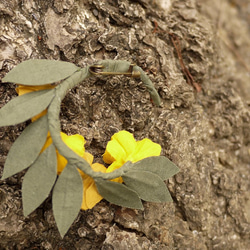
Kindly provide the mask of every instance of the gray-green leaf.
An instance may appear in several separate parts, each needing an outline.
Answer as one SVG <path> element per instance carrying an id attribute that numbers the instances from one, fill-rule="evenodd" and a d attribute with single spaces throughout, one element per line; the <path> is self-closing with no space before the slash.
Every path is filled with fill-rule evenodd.
<path id="1" fill-rule="evenodd" d="M 152 156 L 154 157 L 149 157 L 139 161 L 133 164 L 131 170 L 137 170 L 148 171 L 160 176 L 161 179 L 164 180 L 168 179 L 174 175 L 179 172 L 179 168 L 172 162 L 167 158 L 163 156 Z"/>
<path id="2" fill-rule="evenodd" d="M 48 127 L 47 114 L 36 121 L 25 128 L 25 129 L 12 146 L 7 156 L 4 168 L 2 179 L 7 178 L 23 170 L 28 167 L 33 163 L 34 163 L 38 156 L 47 138 L 48 131 Z"/>
<path id="3" fill-rule="evenodd" d="M 18 65 L 7 74 L 2 80 L 4 82 L 11 82 L 24 85 L 43 85 L 56 82 L 64 79 L 70 76 L 80 68 L 73 64 L 68 62 L 40 59 L 32 59 L 23 62 Z"/>
<path id="4" fill-rule="evenodd" d="M 56 223 L 62 238 L 65 235 L 71 225 L 77 216 L 81 207 L 83 196 L 83 182 L 80 174 L 77 169 L 74 165 L 67 164 L 63 171 L 60 175 L 57 181 L 53 190 L 52 200 L 53 206 L 53 211 Z"/>
<path id="5" fill-rule="evenodd" d="M 47 198 L 54 184 L 57 177 L 57 160 L 56 151 L 54 145 L 52 144 L 40 155 L 34 163 L 28 170 L 24 177 L 22 187 L 23 212 L 25 217 L 32 212 Z"/>
<path id="6" fill-rule="evenodd" d="M 120 183 L 98 179 L 95 183 L 100 194 L 102 196 L 108 201 L 111 203 L 121 206 L 136 209 L 143 209 L 143 206 L 140 199 L 135 191 L 132 190 L 124 185 Z"/>
<path id="7" fill-rule="evenodd" d="M 32 92 L 17 97 L 13 99 L 2 108 L 1 107 L 0 114 L 0 126 L 5 126 L 14 125 L 25 121 L 31 118 L 40 113 L 48 107 L 54 96 L 55 91 L 56 90 L 53 89 L 49 90 L 44 90 Z"/>
<path id="8" fill-rule="evenodd" d="M 170 194 L 165 184 L 161 178 L 157 175 L 153 173 L 147 171 L 135 170 L 131 170 L 122 176 L 124 182 L 130 189 L 134 190 L 138 194 L 140 198 L 146 201 L 155 202 L 163 202 L 172 201 L 171 195 Z"/>

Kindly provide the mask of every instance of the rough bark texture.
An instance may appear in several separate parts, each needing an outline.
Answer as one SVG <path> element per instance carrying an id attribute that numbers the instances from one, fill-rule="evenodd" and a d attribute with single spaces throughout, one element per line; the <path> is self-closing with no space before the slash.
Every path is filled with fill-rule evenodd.
<path id="1" fill-rule="evenodd" d="M 64 239 L 60 238 L 53 217 L 50 198 L 26 219 L 22 214 L 21 187 L 23 172 L 0 183 L 0 249 L 7 249 L 186 249 L 249 249 L 250 241 L 250 202 L 249 198 L 250 182 L 250 95 L 249 74 L 250 56 L 249 51 L 250 39 L 249 1 L 209 0 L 166 1 L 92 0 L 2 0 L 0 4 L 0 77 L 4 76 L 9 70 L 19 63 L 30 58 L 42 58 L 69 61 L 83 67 L 100 59 L 119 59 L 134 62 L 145 70 L 155 85 L 163 101 L 162 107 L 156 108 L 150 103 L 148 94 L 142 84 L 135 80 L 122 77 L 96 78 L 88 80 L 70 91 L 63 102 L 61 118 L 62 130 L 69 134 L 79 133 L 86 137 L 86 149 L 100 160 L 107 142 L 113 133 L 123 129 L 133 132 L 137 140 L 147 137 L 160 144 L 163 149 L 162 154 L 170 158 L 182 170 L 167 183 L 175 202 L 167 204 L 144 203 L 145 211 L 140 211 L 121 208 L 103 201 L 91 210 L 81 212 Z M 15 126 L 0 128 L 0 176 L 10 146 L 28 123 Z M 175 34 L 179 39 L 184 63 L 194 78 L 203 89 L 198 94 L 193 87 L 188 85 L 180 66 L 178 58 L 169 33 Z M 16 95 L 14 84 L 0 84 L 0 108 Z"/>

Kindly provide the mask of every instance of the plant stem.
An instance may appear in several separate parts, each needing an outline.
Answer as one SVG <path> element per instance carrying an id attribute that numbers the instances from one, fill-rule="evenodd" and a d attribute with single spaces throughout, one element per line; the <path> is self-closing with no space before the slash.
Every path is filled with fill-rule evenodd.
<path id="1" fill-rule="evenodd" d="M 69 89 L 74 87 L 81 82 L 92 75 L 89 72 L 89 67 L 87 67 L 77 71 L 65 80 L 59 85 L 55 89 L 55 96 L 50 105 L 48 109 L 48 119 L 49 129 L 53 143 L 57 149 L 59 153 L 65 157 L 68 161 L 68 164 L 74 165 L 88 175 L 95 179 L 100 178 L 107 180 L 112 179 L 119 177 L 125 173 L 131 166 L 131 164 L 125 164 L 120 168 L 110 173 L 95 172 L 87 162 L 68 147 L 62 140 L 60 134 L 61 129 L 60 128 L 60 122 L 59 118 L 61 101 L 62 101 L 66 94 Z"/>

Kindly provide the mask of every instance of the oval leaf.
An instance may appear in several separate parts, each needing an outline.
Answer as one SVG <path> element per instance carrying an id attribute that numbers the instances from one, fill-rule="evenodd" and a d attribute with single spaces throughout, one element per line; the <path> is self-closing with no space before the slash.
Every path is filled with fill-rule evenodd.
<path id="1" fill-rule="evenodd" d="M 83 195 L 83 182 L 80 174 L 75 166 L 67 164 L 63 171 L 60 175 L 53 190 L 52 200 L 53 206 L 53 211 L 56 223 L 62 238 L 65 235 L 71 225 L 77 216 L 81 207 Z"/>
<path id="2" fill-rule="evenodd" d="M 157 175 L 150 172 L 144 171 L 131 170 L 126 173 L 127 174 L 122 175 L 123 180 L 126 185 L 127 186 L 138 194 L 140 198 L 146 201 L 155 202 L 163 202 L 172 201 L 171 195 L 170 194 L 165 184 L 161 178 Z"/>
<path id="3" fill-rule="evenodd" d="M 4 82 L 11 82 L 24 85 L 42 85 L 56 82 L 64 79 L 70 76 L 80 68 L 73 64 L 68 62 L 50 60 L 40 59 L 33 59 L 22 62 L 18 65 L 7 74 L 2 80 Z"/>
<path id="4" fill-rule="evenodd" d="M 172 162 L 167 158 L 163 156 L 155 156 L 151 157 L 148 157 L 133 164 L 132 168 L 130 169 L 137 170 L 148 171 L 153 173 L 157 175 L 163 180 L 164 180 L 168 179 L 174 175 L 179 172 L 179 168 Z"/>
<path id="5" fill-rule="evenodd" d="M 99 179 L 94 181 L 101 196 L 102 196 L 108 201 L 111 203 L 121 206 L 136 209 L 143 209 L 143 206 L 140 199 L 137 194 L 137 193 L 132 190 L 124 185 L 116 182 L 103 180 Z"/>
<path id="6" fill-rule="evenodd" d="M 48 127 L 47 114 L 25 128 L 25 129 L 12 146 L 7 156 L 4 168 L 2 179 L 7 178 L 23 170 L 28 167 L 33 163 L 34 163 L 38 156 L 47 138 L 48 131 Z"/>
<path id="7" fill-rule="evenodd" d="M 23 210 L 24 216 L 26 216 L 35 210 L 48 196 L 55 182 L 57 175 L 57 159 L 55 147 L 52 144 L 40 155 L 34 163 L 28 170 L 24 177 L 22 186 L 22 190 Z"/>
<path id="8" fill-rule="evenodd" d="M 5 126 L 14 125 L 25 121 L 31 118 L 40 113 L 48 107 L 54 96 L 55 91 L 56 90 L 53 89 L 49 90 L 44 90 L 32 92 L 17 97 L 13 99 L 3 107 L 0 111 L 0 126 Z"/>

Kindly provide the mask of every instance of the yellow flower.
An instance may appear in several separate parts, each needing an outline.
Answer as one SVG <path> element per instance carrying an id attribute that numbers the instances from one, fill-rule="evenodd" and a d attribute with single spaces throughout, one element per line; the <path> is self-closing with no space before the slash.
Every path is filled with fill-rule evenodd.
<path id="1" fill-rule="evenodd" d="M 111 141 L 108 142 L 105 153 L 104 152 L 103 159 L 105 163 L 112 164 L 107 168 L 107 172 L 111 172 L 121 167 L 125 162 L 130 161 L 134 163 L 148 157 L 153 156 L 159 156 L 161 152 L 161 146 L 158 144 L 153 142 L 149 139 L 146 138 L 140 141 L 135 140 L 133 135 L 127 131 L 120 131 L 111 137 Z"/>
<path id="2" fill-rule="evenodd" d="M 93 156 L 89 153 L 85 152 L 85 148 L 84 147 L 85 141 L 83 136 L 76 134 L 77 135 L 67 136 L 65 133 L 61 132 L 61 136 L 64 143 L 77 154 L 86 160 L 90 165 L 93 170 L 97 172 L 99 171 L 105 173 L 107 169 L 104 165 L 97 163 L 92 164 L 93 160 Z M 85 210 L 93 208 L 96 204 L 102 200 L 103 198 L 98 192 L 95 184 L 94 179 L 82 172 L 82 171 L 78 170 L 82 177 L 83 183 L 83 198 L 82 202 L 81 209 Z M 59 176 L 67 164 L 67 159 L 58 153 L 56 149 L 57 157 L 57 173 Z M 43 151 L 52 144 L 52 139 L 49 132 L 47 140 L 42 150 Z"/>
<path id="3" fill-rule="evenodd" d="M 18 88 L 17 86 L 16 91 L 19 96 L 32 92 L 41 90 L 50 89 L 56 88 L 54 87 L 57 85 L 52 85 L 48 84 L 46 85 L 32 86 L 18 85 Z M 41 117 L 47 113 L 47 110 L 42 111 L 40 114 L 39 114 L 35 116 L 31 119 L 32 121 L 33 122 Z"/>
<path id="4" fill-rule="evenodd" d="M 85 141 L 84 137 L 78 134 L 73 135 L 69 136 L 62 132 L 60 134 L 62 139 L 65 144 L 77 154 L 82 157 L 84 156 L 85 150 L 84 146 L 85 142 Z M 67 164 L 67 162 L 66 158 L 59 154 L 57 150 L 56 149 L 57 157 L 57 171 L 58 175 L 62 172 L 64 168 Z M 42 149 L 42 153 L 48 146 L 50 146 L 52 142 L 52 137 L 51 139 L 50 133 L 48 133 L 46 142 Z"/>
<path id="5" fill-rule="evenodd" d="M 25 94 L 36 91 L 48 89 L 52 89 L 55 88 L 56 85 L 47 84 L 47 85 L 30 86 L 22 85 L 18 85 L 18 87 L 16 89 L 17 94 L 20 96 L 24 94 Z"/>
<path id="6" fill-rule="evenodd" d="M 99 194 L 97 189 L 93 178 L 87 175 L 80 171 L 83 181 L 83 199 L 81 207 L 82 211 L 83 210 L 91 209 L 92 208 L 104 198 Z M 83 157 L 90 165 L 93 170 L 97 172 L 101 172 L 105 173 L 107 169 L 106 168 L 104 165 L 97 163 L 92 163 L 93 161 L 93 155 L 92 155 L 89 153 L 85 152 L 84 156 Z"/>
<path id="7" fill-rule="evenodd" d="M 105 173 L 107 169 L 104 165 L 97 163 L 92 164 L 93 160 L 93 156 L 85 151 L 84 145 L 85 143 L 84 137 L 78 134 L 69 136 L 62 132 L 60 134 L 63 141 L 67 146 L 77 154 L 85 159 L 90 165 L 93 170 L 97 172 L 101 172 Z M 98 192 L 95 184 L 94 179 L 82 172 L 82 171 L 78 170 L 82 177 L 83 181 L 83 198 L 82 202 L 81 209 L 85 210 L 93 208 L 96 204 L 100 202 L 103 198 Z M 19 96 L 35 91 L 54 88 L 55 86 L 51 85 L 33 86 L 28 86 L 20 85 L 15 89 Z M 57 159 L 57 173 L 59 176 L 67 164 L 67 159 L 61 155 L 56 149 Z M 46 141 L 41 151 L 42 152 L 48 147 L 52 144 L 52 139 L 49 132 Z M 32 123 L 36 120 L 47 113 L 47 110 L 44 111 L 32 118 Z"/>

